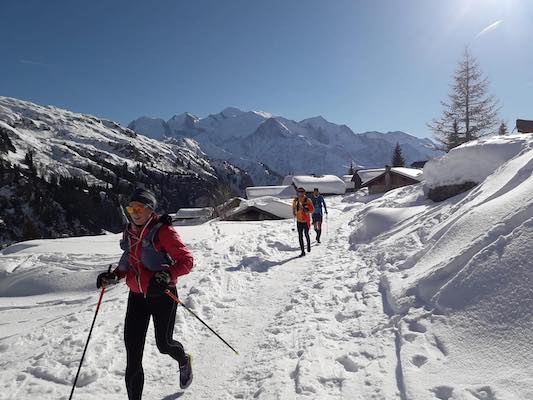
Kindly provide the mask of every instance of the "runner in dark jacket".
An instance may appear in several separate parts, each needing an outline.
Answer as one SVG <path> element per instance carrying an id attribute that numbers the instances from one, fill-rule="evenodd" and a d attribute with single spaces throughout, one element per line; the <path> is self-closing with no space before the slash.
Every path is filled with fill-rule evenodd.
<path id="1" fill-rule="evenodd" d="M 314 228 L 316 232 L 316 239 L 317 243 L 320 243 L 320 239 L 322 231 L 322 225 L 323 215 L 322 206 L 323 204 L 325 214 L 329 214 L 328 213 L 325 201 L 322 195 L 320 195 L 318 188 L 314 188 L 313 194 L 311 197 L 314 207 L 314 211 L 312 215 L 312 219 Z"/>
<path id="2" fill-rule="evenodd" d="M 157 203 L 154 194 L 147 190 L 139 189 L 132 194 L 127 210 L 132 222 L 125 228 L 121 245 L 124 252 L 117 269 L 113 272 L 100 274 L 97 279 L 97 288 L 114 283 L 124 277 L 130 290 L 124 328 L 124 335 L 127 357 L 125 380 L 129 400 L 141 400 L 144 378 L 142 363 L 143 350 L 150 317 L 153 319 L 156 342 L 159 351 L 178 361 L 180 369 L 180 388 L 187 388 L 192 380 L 192 369 L 190 356 L 186 354 L 181 343 L 173 339 L 173 333 L 177 304 L 163 292 L 168 288 L 176 295 L 176 284 L 178 277 L 189 273 L 193 266 L 193 257 L 173 227 L 169 216 L 159 216 L 154 212 Z"/>

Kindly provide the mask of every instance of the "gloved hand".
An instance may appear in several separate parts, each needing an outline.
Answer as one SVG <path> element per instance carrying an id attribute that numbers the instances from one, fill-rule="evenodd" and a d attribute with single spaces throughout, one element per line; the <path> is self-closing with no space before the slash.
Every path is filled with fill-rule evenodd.
<path id="1" fill-rule="evenodd" d="M 111 272 L 107 271 L 109 272 L 104 272 L 99 274 L 97 278 L 96 285 L 97 288 L 106 287 L 110 285 L 113 285 L 118 283 L 120 279 L 114 272 Z"/>
<path id="2" fill-rule="evenodd" d="M 155 297 L 163 295 L 165 291 L 168 287 L 168 283 L 170 282 L 170 276 L 169 272 L 165 271 L 157 271 L 152 277 L 150 281 L 147 293 L 148 297 Z"/>

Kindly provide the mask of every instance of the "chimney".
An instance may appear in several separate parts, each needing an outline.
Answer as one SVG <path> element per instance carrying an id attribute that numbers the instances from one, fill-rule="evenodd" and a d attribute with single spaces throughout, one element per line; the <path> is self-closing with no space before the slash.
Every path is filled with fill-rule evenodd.
<path id="1" fill-rule="evenodd" d="M 392 189 L 391 178 L 391 167 L 388 165 L 386 165 L 385 168 L 385 191 L 388 191 Z"/>

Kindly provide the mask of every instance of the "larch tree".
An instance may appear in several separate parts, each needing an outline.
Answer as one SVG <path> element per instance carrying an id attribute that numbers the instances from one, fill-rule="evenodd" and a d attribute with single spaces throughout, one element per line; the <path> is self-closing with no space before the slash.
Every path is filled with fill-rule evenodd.
<path id="1" fill-rule="evenodd" d="M 477 61 L 466 48 L 463 58 L 454 74 L 448 101 L 440 101 L 444 108 L 442 116 L 438 119 L 434 119 L 428 125 L 437 140 L 442 146 L 443 150 L 448 151 L 461 144 L 497 132 L 499 107 L 497 99 L 488 93 L 489 81 L 483 75 Z"/>

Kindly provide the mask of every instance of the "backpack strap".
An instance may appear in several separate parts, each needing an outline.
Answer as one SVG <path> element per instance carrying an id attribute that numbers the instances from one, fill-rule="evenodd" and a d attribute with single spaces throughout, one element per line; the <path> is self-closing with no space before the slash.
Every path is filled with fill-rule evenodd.
<path id="1" fill-rule="evenodd" d="M 150 246 L 155 250 L 155 248 L 154 239 L 157 234 L 159 230 L 164 224 L 163 222 L 157 222 L 150 230 L 149 232 L 143 240 L 142 243 L 142 248 Z"/>

